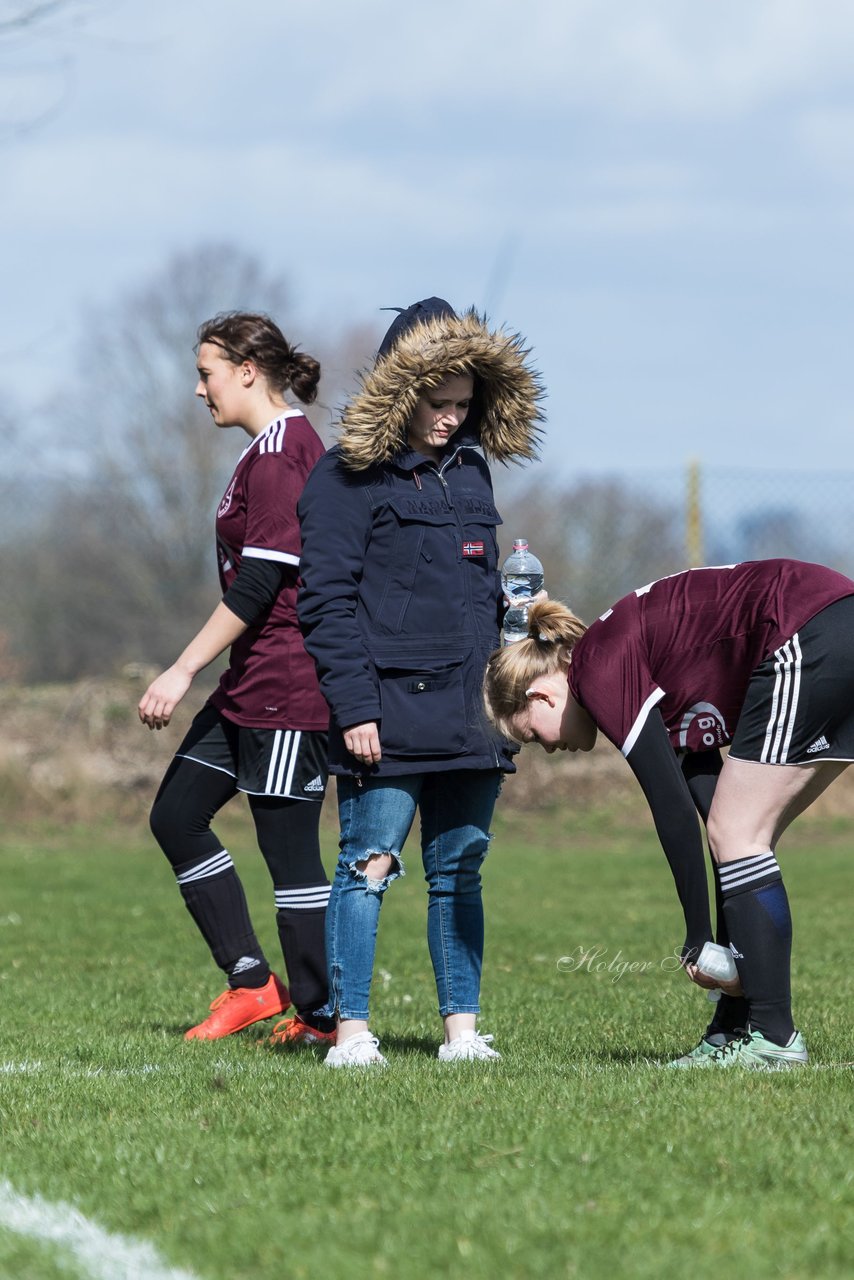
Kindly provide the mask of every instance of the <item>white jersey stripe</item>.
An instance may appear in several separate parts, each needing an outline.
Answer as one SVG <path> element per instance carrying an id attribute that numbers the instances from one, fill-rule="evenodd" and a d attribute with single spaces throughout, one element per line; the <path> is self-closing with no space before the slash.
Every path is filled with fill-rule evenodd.
<path id="1" fill-rule="evenodd" d="M 241 553 L 243 557 L 263 559 L 298 566 L 300 562 L 299 556 L 293 554 L 260 547 L 244 547 Z"/>
<path id="2" fill-rule="evenodd" d="M 665 691 L 657 687 L 648 697 L 644 703 L 621 749 L 624 758 L 628 756 L 641 732 L 651 710 L 665 695 Z"/>

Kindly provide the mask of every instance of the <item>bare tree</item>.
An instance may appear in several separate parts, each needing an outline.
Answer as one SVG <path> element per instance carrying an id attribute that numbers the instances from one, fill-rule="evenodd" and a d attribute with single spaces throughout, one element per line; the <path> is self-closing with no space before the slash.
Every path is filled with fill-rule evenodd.
<path id="1" fill-rule="evenodd" d="M 222 310 L 268 311 L 290 338 L 322 360 L 321 405 L 308 411 L 326 432 L 352 376 L 352 367 L 363 363 L 376 344 L 376 334 L 345 330 L 317 345 L 293 317 L 285 281 L 264 271 L 258 260 L 228 245 L 210 245 L 176 256 L 142 288 L 87 316 L 81 326 L 79 377 L 55 411 L 66 439 L 77 444 L 78 471 L 50 489 L 34 474 L 25 508 L 33 511 L 28 539 L 15 541 L 11 524 L 0 532 L 10 554 L 0 558 L 0 584 L 12 657 L 19 657 L 30 680 L 65 679 L 112 670 L 128 661 L 167 663 L 214 606 L 218 591 L 213 543 L 214 511 L 245 438 L 241 432 L 219 430 L 193 395 L 196 380 L 194 346 L 198 324 Z"/>

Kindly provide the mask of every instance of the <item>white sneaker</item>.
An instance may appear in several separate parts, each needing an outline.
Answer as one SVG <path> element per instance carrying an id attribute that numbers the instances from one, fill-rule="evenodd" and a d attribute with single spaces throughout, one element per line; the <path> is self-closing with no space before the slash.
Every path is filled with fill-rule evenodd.
<path id="1" fill-rule="evenodd" d="M 462 1031 L 460 1036 L 439 1048 L 438 1053 L 439 1060 L 444 1062 L 480 1060 L 501 1060 L 501 1055 L 490 1047 L 493 1039 L 493 1035 L 482 1035 L 474 1030 Z"/>
<path id="2" fill-rule="evenodd" d="M 324 1060 L 325 1067 L 352 1067 L 387 1066 L 387 1061 L 378 1049 L 379 1040 L 368 1031 L 364 1031 L 349 1037 L 340 1044 L 330 1048 Z"/>

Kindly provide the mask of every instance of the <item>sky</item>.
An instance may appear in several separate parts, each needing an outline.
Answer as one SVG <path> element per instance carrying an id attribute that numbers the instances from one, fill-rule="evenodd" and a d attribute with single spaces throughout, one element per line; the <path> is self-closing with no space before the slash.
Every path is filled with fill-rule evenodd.
<path id="1" fill-rule="evenodd" d="M 854 9 L 849 0 L 534 0 L 433 0 L 429 6 L 370 0 L 293 5 L 283 0 L 147 0 L 70 0 L 23 28 L 3 26 L 38 0 L 0 0 L 0 379 L 18 416 L 34 421 L 69 388 L 86 307 L 111 304 L 162 270 L 172 254 L 206 244 L 234 245 L 290 281 L 296 318 L 307 326 L 386 325 L 379 308 L 438 294 L 524 333 L 549 389 L 546 464 L 553 475 L 680 468 L 689 457 L 713 466 L 829 471 L 854 469 L 854 289 Z"/>

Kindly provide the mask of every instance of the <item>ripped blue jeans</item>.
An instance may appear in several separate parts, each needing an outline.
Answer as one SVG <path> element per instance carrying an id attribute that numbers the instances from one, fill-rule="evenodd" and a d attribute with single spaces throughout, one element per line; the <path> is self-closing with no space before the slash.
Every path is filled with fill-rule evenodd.
<path id="1" fill-rule="evenodd" d="M 480 868 L 488 848 L 488 832 L 501 778 L 499 770 L 458 770 L 379 778 L 364 778 L 361 787 L 350 777 L 337 778 L 341 832 L 339 858 L 326 915 L 326 945 L 330 985 L 329 1016 L 367 1021 L 378 921 L 385 890 L 404 872 L 401 852 L 414 820 L 416 809 L 420 809 L 422 857 L 428 888 L 427 936 L 441 1015 L 478 1012 L 484 933 Z M 391 853 L 396 863 L 384 880 L 370 880 L 358 866 L 374 854 Z"/>

